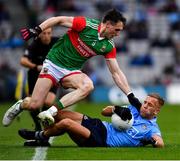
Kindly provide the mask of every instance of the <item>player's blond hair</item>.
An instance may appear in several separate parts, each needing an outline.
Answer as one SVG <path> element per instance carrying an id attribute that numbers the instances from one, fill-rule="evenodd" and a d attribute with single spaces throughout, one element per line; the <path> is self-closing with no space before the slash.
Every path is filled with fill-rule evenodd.
<path id="1" fill-rule="evenodd" d="M 160 106 L 160 107 L 163 106 L 165 102 L 163 98 L 157 93 L 151 93 L 147 95 L 149 96 L 157 99 Z"/>

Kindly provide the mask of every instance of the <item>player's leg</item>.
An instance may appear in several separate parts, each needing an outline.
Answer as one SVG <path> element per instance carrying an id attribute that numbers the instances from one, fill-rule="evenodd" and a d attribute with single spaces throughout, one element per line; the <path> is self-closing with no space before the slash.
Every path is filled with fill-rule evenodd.
<path id="1" fill-rule="evenodd" d="M 81 123 L 83 116 L 81 113 L 73 111 L 65 110 L 59 110 L 57 114 L 54 118 L 55 118 L 55 121 L 56 123 L 66 118 L 70 118 L 70 119 L 75 121 L 81 124 Z"/>
<path id="2" fill-rule="evenodd" d="M 2 122 L 4 126 L 9 126 L 19 113 L 23 111 L 21 110 L 35 110 L 41 108 L 43 105 L 47 95 L 49 91 L 52 86 L 52 81 L 50 79 L 46 78 L 38 78 L 38 79 L 36 83 L 35 88 L 34 88 L 32 96 L 30 100 L 30 103 L 27 104 L 26 102 L 26 98 L 25 100 L 20 100 L 13 105 L 13 106 L 8 109 L 3 118 L 3 120 Z"/>
<path id="3" fill-rule="evenodd" d="M 41 110 L 43 111 L 45 110 L 51 106 L 52 106 L 56 97 L 55 92 L 56 92 L 56 88 L 52 88 L 50 92 L 48 94 L 45 100 L 44 106 L 43 106 Z M 39 115 L 40 109 L 38 109 L 30 111 L 30 114 L 34 122 L 35 126 L 35 130 L 37 131 L 42 130 L 40 121 L 39 120 L 37 117 L 38 113 Z M 29 102 L 30 104 L 30 100 L 29 98 Z"/>
<path id="4" fill-rule="evenodd" d="M 54 103 L 56 98 L 56 94 L 55 93 L 50 91 L 47 96 L 45 100 L 44 106 L 48 108 L 49 107 L 51 107 Z M 45 110 L 45 109 L 44 108 L 44 110 Z"/>
<path id="5" fill-rule="evenodd" d="M 32 131 L 24 129 L 23 130 L 19 130 L 19 135 L 23 138 L 29 140 L 46 140 L 50 138 L 48 137 L 54 136 L 58 136 L 63 134 L 66 132 L 67 132 L 73 141 L 78 144 L 78 145 L 83 143 L 84 142 L 89 138 L 91 133 L 88 129 L 84 127 L 80 124 L 79 123 L 68 118 L 66 118 L 55 124 L 44 131 Z"/>
<path id="6" fill-rule="evenodd" d="M 38 116 L 43 122 L 47 122 L 49 124 L 53 123 L 53 120 L 51 116 L 52 115 L 56 116 L 54 115 L 58 112 L 57 111 L 56 107 L 58 106 L 61 108 L 59 109 L 65 108 L 81 100 L 87 96 L 93 89 L 93 84 L 92 80 L 85 74 L 83 73 L 79 73 L 77 74 L 73 74 L 66 76 L 62 79 L 62 86 L 66 88 L 71 88 L 75 89 L 71 92 L 62 97 L 61 99 L 55 102 L 54 106 L 53 106 L 46 111 L 40 113 Z"/>
<path id="7" fill-rule="evenodd" d="M 37 117 L 38 113 L 39 115 L 40 109 L 37 109 L 33 111 L 30 111 L 30 115 L 34 123 L 34 129 L 37 130 L 42 130 L 41 123 Z"/>
<path id="8" fill-rule="evenodd" d="M 29 70 L 28 73 L 28 84 L 29 92 L 29 96 L 31 96 L 35 85 L 39 75 L 39 72 L 34 70 Z M 34 129 L 37 130 L 41 130 L 41 124 L 37 117 L 38 113 L 39 115 L 40 109 L 35 109 L 37 110 L 29 111 L 29 112 L 32 119 L 35 127 Z M 27 99 L 26 97 L 27 102 L 27 104 L 29 100 L 29 104 L 30 103 L 30 99 L 28 100 Z"/>
<path id="9" fill-rule="evenodd" d="M 51 89 L 46 98 L 44 105 L 42 109 L 42 111 L 46 110 L 48 106 L 49 107 L 53 105 L 51 104 L 53 104 L 56 97 L 55 92 L 56 94 L 56 88 L 51 88 Z M 49 140 L 47 139 L 43 139 L 45 140 L 27 140 L 24 142 L 24 146 L 50 146 Z M 31 111 L 30 112 L 30 113 L 35 124 L 35 131 L 40 131 L 42 130 L 41 126 L 41 122 L 40 124 L 38 117 L 37 119 L 37 115 L 38 115 L 40 110 L 38 109 L 39 110 Z M 23 130 L 22 128 L 20 131 L 19 129 L 19 134 L 21 130 L 22 132 Z"/>
<path id="10" fill-rule="evenodd" d="M 44 135 L 49 137 L 50 136 L 57 136 L 61 135 L 65 133 L 69 133 L 68 134 L 74 142 L 78 144 L 78 145 L 83 143 L 84 142 L 89 138 L 91 133 L 90 130 L 83 126 L 82 126 L 80 122 L 77 122 L 69 118 L 66 118 L 57 123 L 51 128 L 48 128 L 50 129 L 44 131 Z"/>
<path id="11" fill-rule="evenodd" d="M 71 88 L 75 89 L 75 90 L 67 94 L 60 99 L 60 102 L 64 105 L 62 106 L 67 107 L 85 98 L 94 88 L 92 80 L 85 74 L 83 73 L 80 73 L 78 74 L 69 75 L 69 76 L 63 78 L 61 82 L 63 87 L 67 88 Z"/>
<path id="12" fill-rule="evenodd" d="M 43 131 L 33 131 L 22 129 L 24 130 L 19 130 L 19 135 L 25 139 L 31 140 L 29 139 L 45 140 L 52 136 L 57 136 L 62 134 L 66 132 L 71 135 L 75 135 L 76 138 L 82 140 L 87 139 L 90 134 L 89 130 L 80 125 L 83 118 L 83 115 L 77 112 L 67 111 L 61 111 L 59 112 L 58 112 L 57 116 L 60 121 L 50 126 Z M 75 120 L 72 120 L 73 118 Z M 71 117 L 72 119 L 70 119 Z M 68 118 L 65 118 L 66 117 Z"/>
<path id="13" fill-rule="evenodd" d="M 19 135 L 24 138 L 27 139 L 33 139 L 43 141 L 48 139 L 50 138 L 48 137 L 61 135 L 67 132 L 71 138 L 77 145 L 89 147 L 89 146 L 94 147 L 98 146 L 101 147 L 107 146 L 106 143 L 107 133 L 106 129 L 101 120 L 97 119 L 93 119 L 87 116 L 81 114 L 77 112 L 67 111 L 62 110 L 58 112 L 57 116 L 60 121 L 50 126 L 43 131 L 35 131 L 23 130 L 19 131 Z"/>
<path id="14" fill-rule="evenodd" d="M 28 109 L 31 110 L 33 110 L 41 108 L 43 106 L 47 96 L 50 89 L 53 85 L 53 82 L 48 78 L 38 78 L 38 79 L 34 88 L 31 99 Z"/>

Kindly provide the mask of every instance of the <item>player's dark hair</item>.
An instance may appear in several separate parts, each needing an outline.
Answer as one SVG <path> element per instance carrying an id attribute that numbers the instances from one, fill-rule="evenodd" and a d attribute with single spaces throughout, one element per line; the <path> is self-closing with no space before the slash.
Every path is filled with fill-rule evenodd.
<path id="1" fill-rule="evenodd" d="M 157 93 L 151 93 L 147 95 L 154 98 L 156 98 L 158 100 L 160 105 L 163 106 L 165 102 L 163 98 Z"/>
<path id="2" fill-rule="evenodd" d="M 104 23 L 108 21 L 111 21 L 111 23 L 116 23 L 120 21 L 123 23 L 123 24 L 125 28 L 126 22 L 126 18 L 124 17 L 123 16 L 119 11 L 115 9 L 110 9 L 112 10 L 107 11 L 104 17 L 103 18 L 102 22 Z"/>

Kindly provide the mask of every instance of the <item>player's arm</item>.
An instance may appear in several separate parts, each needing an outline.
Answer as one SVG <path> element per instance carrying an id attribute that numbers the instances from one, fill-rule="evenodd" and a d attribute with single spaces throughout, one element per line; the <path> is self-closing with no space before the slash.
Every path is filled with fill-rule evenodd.
<path id="1" fill-rule="evenodd" d="M 42 69 L 42 65 L 37 65 L 31 62 L 31 60 L 29 60 L 29 58 L 25 56 L 22 56 L 20 60 L 20 64 L 25 67 L 31 69 L 33 69 L 39 71 Z"/>
<path id="2" fill-rule="evenodd" d="M 164 143 L 162 137 L 158 135 L 153 135 L 152 138 L 153 142 L 153 146 L 159 148 L 163 148 L 164 147 Z"/>
<path id="3" fill-rule="evenodd" d="M 74 17 L 62 16 L 58 16 L 56 17 L 52 17 L 46 20 L 39 25 L 39 27 L 40 27 L 42 31 L 50 27 L 52 27 L 56 25 L 59 25 L 70 28 L 72 27 Z"/>
<path id="4" fill-rule="evenodd" d="M 114 80 L 117 85 L 126 95 L 131 92 L 131 90 L 128 84 L 127 78 L 126 77 L 119 67 L 119 66 L 116 59 L 114 58 L 110 58 L 112 59 L 106 59 L 106 62 L 109 69 L 112 75 L 113 80 Z"/>
<path id="5" fill-rule="evenodd" d="M 29 39 L 35 37 L 33 38 L 37 38 L 40 33 L 44 30 L 48 28 L 52 27 L 56 25 L 60 25 L 65 27 L 69 27 L 69 28 L 73 26 L 73 23 L 74 17 L 62 16 L 58 16 L 56 17 L 52 17 L 48 19 L 43 22 L 38 26 L 37 26 L 34 28 L 29 28 L 31 29 L 26 28 L 22 28 L 20 31 L 24 40 L 28 41 Z"/>
<path id="6" fill-rule="evenodd" d="M 109 69 L 115 82 L 120 89 L 127 95 L 128 99 L 131 104 L 132 105 L 138 109 L 136 110 L 140 110 L 141 104 L 139 100 L 135 97 L 130 88 L 126 77 L 122 71 L 121 70 L 118 64 L 116 59 L 114 58 L 110 58 L 112 59 L 106 59 L 106 62 Z"/>
<path id="7" fill-rule="evenodd" d="M 113 112 L 114 106 L 107 106 L 102 110 L 101 114 L 104 116 L 105 116 L 109 117 L 112 116 Z"/>
<path id="8" fill-rule="evenodd" d="M 36 68 L 37 65 L 31 62 L 28 57 L 24 56 L 22 56 L 20 60 L 20 64 L 25 67 L 28 68 L 32 69 Z"/>
<path id="9" fill-rule="evenodd" d="M 130 120 L 132 117 L 132 115 L 129 108 L 118 106 L 107 106 L 107 107 L 103 109 L 101 113 L 103 116 L 107 116 L 108 117 L 112 116 L 113 112 L 114 113 L 121 117 L 122 120 L 128 120 L 126 119 Z"/>
<path id="10" fill-rule="evenodd" d="M 24 55 L 20 58 L 20 64 L 25 67 L 31 69 L 38 70 L 36 71 L 41 71 L 42 67 L 42 65 L 38 65 L 32 62 L 31 59 L 32 55 L 35 55 L 33 54 L 36 50 L 33 49 L 33 45 L 31 43 L 30 47 L 29 45 L 27 50 L 26 48 Z"/>

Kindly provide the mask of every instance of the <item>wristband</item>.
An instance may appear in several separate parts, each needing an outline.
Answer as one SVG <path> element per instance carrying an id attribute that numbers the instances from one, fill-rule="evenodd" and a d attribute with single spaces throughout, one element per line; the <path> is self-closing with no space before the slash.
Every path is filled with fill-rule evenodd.
<path id="1" fill-rule="evenodd" d="M 134 92 L 131 91 L 127 93 L 127 96 L 131 94 L 132 93 Z"/>
<path id="2" fill-rule="evenodd" d="M 42 31 L 42 29 L 38 26 L 36 26 L 35 29 L 37 33 L 38 36 Z"/>

